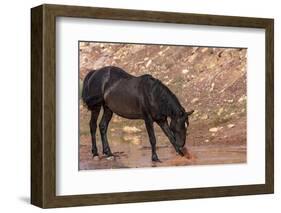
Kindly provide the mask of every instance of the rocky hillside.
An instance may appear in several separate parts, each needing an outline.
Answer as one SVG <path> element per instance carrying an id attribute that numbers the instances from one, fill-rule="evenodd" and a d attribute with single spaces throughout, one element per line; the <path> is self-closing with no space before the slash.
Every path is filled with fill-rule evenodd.
<path id="1" fill-rule="evenodd" d="M 109 65 L 118 66 L 130 73 L 137 76 L 145 74 L 149 74 L 159 79 L 173 91 L 179 99 L 181 103 L 187 110 L 194 109 L 195 112 L 190 121 L 201 121 L 209 124 L 209 130 L 215 132 L 219 130 L 224 123 L 228 123 L 230 128 L 234 127 L 236 123 L 229 123 L 230 122 L 246 116 L 246 71 L 247 49 L 221 48 L 193 47 L 154 45 L 137 45 L 81 42 L 80 45 L 80 79 L 82 80 L 89 70 L 96 69 Z"/>

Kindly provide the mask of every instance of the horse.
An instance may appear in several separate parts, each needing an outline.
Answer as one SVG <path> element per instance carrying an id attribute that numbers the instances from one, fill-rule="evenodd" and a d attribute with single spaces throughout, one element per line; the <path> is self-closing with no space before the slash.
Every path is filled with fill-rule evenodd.
<path id="1" fill-rule="evenodd" d="M 98 156 L 98 152 L 96 144 L 96 138 L 97 120 L 102 106 L 103 114 L 99 126 L 101 136 L 103 153 L 107 158 L 114 157 L 110 148 L 107 137 L 107 131 L 109 123 L 114 113 L 122 117 L 129 119 L 143 119 L 145 124 L 151 146 L 153 162 L 161 162 L 158 157 L 156 151 L 156 139 L 153 125 L 155 121 L 158 124 L 169 140 L 179 155 L 184 156 L 184 149 L 189 121 L 189 116 L 195 111 L 193 110 L 186 112 L 180 103 L 177 97 L 172 93 L 170 89 L 159 80 L 148 74 L 142 75 L 137 77 L 130 74 L 118 67 L 112 66 L 107 66 L 99 69 L 90 71 L 84 78 L 82 90 L 82 100 L 91 112 L 90 124 L 89 122 L 92 144 L 92 150 L 93 157 Z M 172 120 L 168 123 L 167 118 Z"/>

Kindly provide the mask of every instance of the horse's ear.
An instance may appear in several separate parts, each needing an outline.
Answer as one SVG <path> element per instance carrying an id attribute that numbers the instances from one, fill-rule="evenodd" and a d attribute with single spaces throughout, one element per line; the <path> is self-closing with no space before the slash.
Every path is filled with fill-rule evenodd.
<path id="1" fill-rule="evenodd" d="M 194 113 L 194 110 L 193 110 L 186 112 L 187 117 L 188 116 Z"/>

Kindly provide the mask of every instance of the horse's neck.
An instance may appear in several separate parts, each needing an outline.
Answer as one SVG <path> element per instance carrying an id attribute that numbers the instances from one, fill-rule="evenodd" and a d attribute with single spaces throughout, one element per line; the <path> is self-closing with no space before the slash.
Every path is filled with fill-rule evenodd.
<path id="1" fill-rule="evenodd" d="M 172 101 L 169 101 L 171 102 L 167 104 L 169 105 L 168 107 L 169 109 L 167 113 L 168 113 L 168 117 L 172 118 L 173 119 L 177 118 L 181 116 L 183 112 L 183 110 L 180 104 L 176 102 Z"/>
<path id="2" fill-rule="evenodd" d="M 163 107 L 165 112 L 164 113 L 169 117 L 173 119 L 179 117 L 182 113 L 184 111 L 182 106 L 180 105 L 179 101 L 175 95 L 169 90 L 169 88 L 164 85 L 160 81 L 155 79 L 154 82 L 154 87 L 156 88 L 155 93 L 156 93 L 156 97 L 160 97 L 161 103 L 166 105 L 167 106 Z"/>

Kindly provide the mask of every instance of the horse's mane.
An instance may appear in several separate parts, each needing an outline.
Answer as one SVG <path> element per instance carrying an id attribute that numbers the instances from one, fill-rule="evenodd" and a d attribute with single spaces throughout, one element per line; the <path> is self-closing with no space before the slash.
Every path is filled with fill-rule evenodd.
<path id="1" fill-rule="evenodd" d="M 171 117 L 181 116 L 185 110 L 184 109 L 181 105 L 178 99 L 174 93 L 165 85 L 159 80 L 154 78 L 153 77 L 154 84 L 153 82 L 152 89 L 152 93 L 155 98 L 159 104 L 160 109 L 160 113 Z"/>

